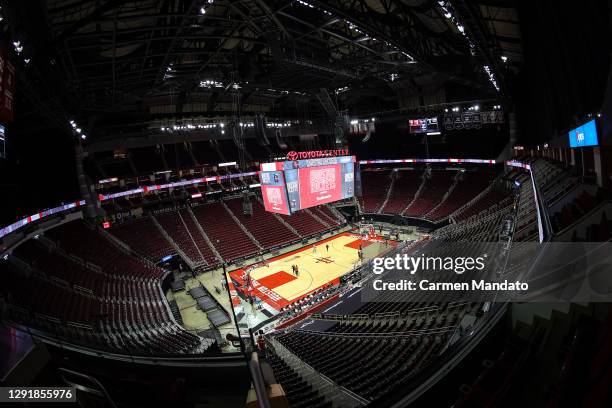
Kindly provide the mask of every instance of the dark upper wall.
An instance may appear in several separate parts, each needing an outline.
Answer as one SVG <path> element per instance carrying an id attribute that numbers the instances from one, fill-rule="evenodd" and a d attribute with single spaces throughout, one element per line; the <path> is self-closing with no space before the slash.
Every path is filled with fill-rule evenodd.
<path id="1" fill-rule="evenodd" d="M 485 125 L 480 129 L 468 129 L 448 131 L 442 129 L 442 136 L 428 136 L 428 142 L 429 158 L 472 158 L 495 159 L 499 154 L 508 141 L 508 127 L 506 123 L 501 125 Z M 424 158 L 428 155 L 423 134 L 410 134 L 405 124 L 408 119 L 408 115 L 402 123 L 396 122 L 389 123 L 377 122 L 376 131 L 366 143 L 362 143 L 363 135 L 348 135 L 350 152 L 360 159 L 383 159 Z"/>
<path id="2" fill-rule="evenodd" d="M 608 77 L 611 35 L 609 20 L 610 14 L 607 2 L 602 0 L 570 1 L 542 0 L 536 1 L 518 1 L 518 7 L 525 60 L 524 67 L 516 79 L 513 87 L 518 116 L 520 133 L 519 143 L 532 144 L 543 142 L 572 126 L 587 113 L 598 111 L 602 105 Z"/>
<path id="3" fill-rule="evenodd" d="M 0 225 L 4 225 L 43 209 L 57 206 L 61 203 L 79 199 L 74 154 L 74 146 L 72 141 L 58 131 L 51 128 L 25 134 L 17 123 L 7 126 L 7 159 L 0 159 L 0 195 L 3 209 L 0 213 Z M 41 117 L 36 119 L 42 121 Z"/>

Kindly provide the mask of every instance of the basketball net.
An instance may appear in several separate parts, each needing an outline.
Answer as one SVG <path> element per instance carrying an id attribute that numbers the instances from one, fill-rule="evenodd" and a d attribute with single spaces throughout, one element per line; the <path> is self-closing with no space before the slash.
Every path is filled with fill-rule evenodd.
<path id="1" fill-rule="evenodd" d="M 372 240 L 376 237 L 375 228 L 373 224 L 362 224 L 360 228 L 360 232 L 363 237 L 364 240 Z"/>
<path id="2" fill-rule="evenodd" d="M 245 287 L 248 292 L 249 295 L 253 292 L 254 288 L 253 284 L 253 280 L 251 276 L 251 272 L 258 268 L 269 266 L 269 262 L 266 260 L 261 260 L 261 261 L 248 267 L 244 270 L 243 279 L 245 283 Z"/>
<path id="3" fill-rule="evenodd" d="M 252 280 L 250 276 L 251 271 L 254 269 L 254 266 L 249 266 L 251 267 L 246 268 L 244 272 L 243 278 L 245 283 L 244 287 L 247 293 L 246 294 L 250 296 L 253 290 L 253 285 Z"/>

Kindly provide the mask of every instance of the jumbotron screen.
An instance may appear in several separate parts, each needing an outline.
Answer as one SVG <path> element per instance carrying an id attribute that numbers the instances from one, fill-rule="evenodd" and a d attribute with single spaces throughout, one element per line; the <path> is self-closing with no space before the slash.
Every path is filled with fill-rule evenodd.
<path id="1" fill-rule="evenodd" d="M 422 133 L 431 134 L 439 134 L 440 130 L 439 129 L 438 121 L 437 117 L 430 117 L 432 118 L 412 119 L 409 120 L 409 130 L 411 134 L 424 134 Z"/>
<path id="2" fill-rule="evenodd" d="M 287 192 L 283 171 L 272 171 L 266 172 L 262 171 L 260 174 L 260 181 L 265 210 L 271 212 L 288 215 L 290 214 L 288 203 Z"/>
<path id="3" fill-rule="evenodd" d="M 283 197 L 287 197 L 288 203 L 288 212 L 292 213 L 304 209 L 353 197 L 355 193 L 355 180 L 354 176 L 355 156 L 340 156 L 261 164 L 260 180 L 262 188 L 262 194 L 266 210 L 283 214 L 287 214 L 287 209 L 283 203 Z M 271 188 L 279 189 L 283 185 L 287 195 L 280 194 L 280 199 L 278 190 L 271 192 Z"/>
<path id="4" fill-rule="evenodd" d="M 594 146 L 598 145 L 597 125 L 594 119 L 576 128 L 571 130 L 568 134 L 570 147 L 574 148 L 579 147 Z"/>

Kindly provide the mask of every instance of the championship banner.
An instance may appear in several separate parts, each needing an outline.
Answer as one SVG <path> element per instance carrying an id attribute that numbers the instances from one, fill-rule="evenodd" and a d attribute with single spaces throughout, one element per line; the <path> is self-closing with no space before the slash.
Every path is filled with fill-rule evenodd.
<path id="1" fill-rule="evenodd" d="M 15 88 L 15 67 L 9 58 L 9 50 L 7 42 L 3 41 L 0 45 L 0 122 L 4 124 L 12 121 L 14 111 L 13 107 Z"/>
<path id="2" fill-rule="evenodd" d="M 373 122 L 367 121 L 369 122 L 361 121 L 355 121 L 350 123 L 349 132 L 352 135 L 363 135 L 367 133 L 368 131 L 373 132 L 375 131 L 375 122 L 371 121 Z"/>
<path id="3" fill-rule="evenodd" d="M 493 125 L 505 123 L 505 117 L 503 111 L 495 111 L 467 112 L 444 115 L 443 119 L 444 129 L 448 130 L 479 129 L 484 125 Z"/>

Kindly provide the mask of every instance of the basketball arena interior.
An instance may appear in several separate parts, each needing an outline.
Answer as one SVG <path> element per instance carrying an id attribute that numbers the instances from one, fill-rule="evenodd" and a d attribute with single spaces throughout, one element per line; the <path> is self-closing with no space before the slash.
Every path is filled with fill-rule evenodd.
<path id="1" fill-rule="evenodd" d="M 1 0 L 0 5 L 0 400 L 3 406 L 247 408 L 470 407 L 612 407 L 612 209 L 612 134 L 611 5 L 610 1 L 426 0 Z"/>

